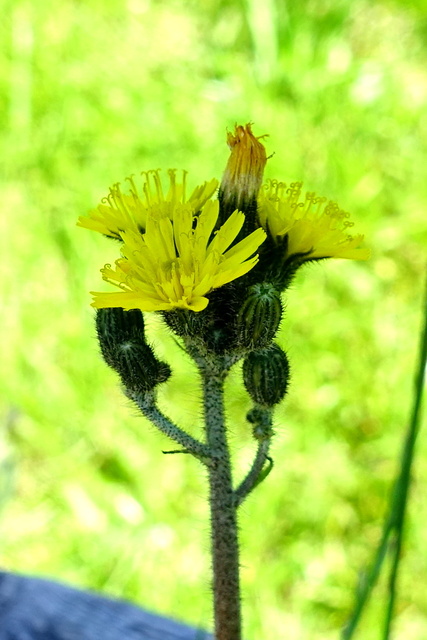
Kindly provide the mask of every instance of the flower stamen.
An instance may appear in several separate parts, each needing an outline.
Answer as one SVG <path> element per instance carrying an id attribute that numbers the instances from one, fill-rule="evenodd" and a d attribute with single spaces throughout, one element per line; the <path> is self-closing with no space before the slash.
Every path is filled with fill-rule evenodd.
<path id="1" fill-rule="evenodd" d="M 138 308 L 144 311 L 166 311 L 178 308 L 202 311 L 209 302 L 209 292 L 247 273 L 258 261 L 256 251 L 265 238 L 265 232 L 259 228 L 238 242 L 237 237 L 244 223 L 245 215 L 236 210 L 214 234 L 219 212 L 219 203 L 210 199 L 217 186 L 214 180 L 195 189 L 189 199 L 185 200 L 186 172 L 183 172 L 182 182 L 176 182 L 176 171 L 172 169 L 168 171 L 169 179 L 169 190 L 165 196 L 158 171 L 142 172 L 144 199 L 140 198 L 132 175 L 128 179 L 131 194 L 124 194 L 117 182 L 111 189 L 107 198 L 108 206 L 104 202 L 92 213 L 90 218 L 78 220 L 81 225 L 119 237 L 122 241 L 121 256 L 114 265 L 106 265 L 101 271 L 104 280 L 119 288 L 120 292 L 94 293 L 93 307 L 121 307 L 128 310 Z"/>
<path id="2" fill-rule="evenodd" d="M 344 211 L 334 202 L 318 196 L 313 192 L 307 192 L 304 202 L 300 201 L 302 182 L 291 183 L 289 187 L 284 183 L 271 180 L 259 191 L 258 204 L 258 213 L 260 223 L 276 243 L 282 243 L 283 238 L 287 238 L 285 259 L 295 256 L 304 256 L 303 261 L 331 257 L 335 258 L 364 259 L 369 258 L 369 250 L 361 247 L 363 240 L 363 235 L 352 236 L 344 232 L 355 224 L 348 219 L 350 214 Z"/>

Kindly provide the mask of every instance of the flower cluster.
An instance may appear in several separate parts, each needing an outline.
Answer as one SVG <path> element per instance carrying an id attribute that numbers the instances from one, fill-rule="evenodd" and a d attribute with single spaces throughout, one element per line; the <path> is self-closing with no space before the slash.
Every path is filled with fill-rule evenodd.
<path id="1" fill-rule="evenodd" d="M 268 156 L 260 137 L 254 136 L 248 123 L 227 134 L 227 141 L 231 152 L 221 182 L 210 180 L 187 195 L 187 174 L 170 169 L 166 185 L 159 170 L 143 172 L 140 177 L 128 177 L 127 189 L 116 183 L 95 210 L 79 219 L 78 224 L 115 240 L 121 253 L 113 265 L 107 264 L 101 270 L 103 279 L 116 288 L 112 291 L 93 293 L 93 305 L 96 309 L 96 331 L 105 362 L 119 375 L 125 394 L 148 420 L 179 447 L 163 453 L 185 453 L 195 456 L 207 469 L 210 491 L 215 637 L 241 639 L 237 509 L 255 487 L 267 477 L 274 465 L 268 450 L 274 433 L 273 412 L 288 392 L 290 367 L 286 352 L 275 340 L 284 312 L 282 294 L 302 264 L 327 258 L 367 259 L 369 251 L 362 247 L 363 236 L 349 234 L 352 225 L 349 215 L 334 203 L 311 193 L 303 194 L 301 182 L 286 183 L 270 180 L 263 187 L 263 175 Z M 205 436 L 200 440 L 174 423 L 157 404 L 157 387 L 168 380 L 172 372 L 168 363 L 160 360 L 144 332 L 147 312 L 156 312 L 197 367 L 202 389 Z M 234 485 L 228 444 L 224 394 L 224 382 L 232 366 L 240 361 L 242 382 L 253 404 L 245 416 L 257 445 L 252 464 L 239 484 Z"/>
<path id="2" fill-rule="evenodd" d="M 266 155 L 264 145 L 253 135 L 250 124 L 236 127 L 234 135 L 229 132 L 228 139 L 231 153 L 220 187 L 219 199 L 212 199 L 219 183 L 214 179 L 198 187 L 186 199 L 186 171 L 182 175 L 182 181 L 177 181 L 176 170 L 169 170 L 169 189 L 164 193 L 159 171 L 142 172 L 142 185 L 139 189 L 133 176 L 128 178 L 129 192 L 124 194 L 118 182 L 111 188 L 108 195 L 90 214 L 79 218 L 78 225 L 120 240 L 122 256 L 114 266 L 106 265 L 102 270 L 103 279 L 117 286 L 122 291 L 114 293 L 95 293 L 93 306 L 98 308 L 117 307 L 147 311 L 164 311 L 181 308 L 199 312 L 207 306 L 210 292 L 248 273 L 259 262 L 257 252 L 267 236 L 280 249 L 282 265 L 291 258 L 298 258 L 299 262 L 329 258 L 367 259 L 369 251 L 361 247 L 363 235 L 351 236 L 348 232 L 353 223 L 349 221 L 349 214 L 341 210 L 336 203 L 308 192 L 301 201 L 302 183 L 289 184 L 272 180 L 261 187 Z M 256 215 L 248 232 L 241 238 L 242 228 L 246 227 L 255 201 Z"/>
<path id="3" fill-rule="evenodd" d="M 281 292 L 288 286 L 296 270 L 305 262 L 328 258 L 367 259 L 370 252 L 362 246 L 363 236 L 349 234 L 352 224 L 349 215 L 333 202 L 309 192 L 303 195 L 301 182 L 285 183 L 272 180 L 262 185 L 267 156 L 260 137 L 253 136 L 251 125 L 247 124 L 228 134 L 227 141 L 231 151 L 221 183 L 212 180 L 197 187 L 187 198 L 186 171 L 180 177 L 174 169 L 168 171 L 168 187 L 165 191 L 159 170 L 143 172 L 140 180 L 129 176 L 127 192 L 116 183 L 97 208 L 78 220 L 79 225 L 120 241 L 121 257 L 101 270 L 103 279 L 117 287 L 116 291 L 94 293 L 93 306 L 99 309 L 118 309 L 160 312 L 171 329 L 189 345 L 196 340 L 213 353 L 233 353 L 236 360 L 244 358 L 244 381 L 256 404 L 272 405 L 280 400 L 287 386 L 288 366 L 285 354 L 273 341 L 282 318 Z M 271 389 L 277 383 L 281 389 Z"/>

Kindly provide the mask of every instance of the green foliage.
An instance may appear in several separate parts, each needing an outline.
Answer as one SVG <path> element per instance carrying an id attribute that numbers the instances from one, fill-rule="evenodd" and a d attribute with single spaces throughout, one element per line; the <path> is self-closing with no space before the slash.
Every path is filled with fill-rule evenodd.
<path id="1" fill-rule="evenodd" d="M 10 569 L 48 575 L 133 600 L 149 608 L 202 625 L 211 624 L 206 483 L 200 468 L 189 456 L 162 456 L 171 445 L 122 398 L 116 375 L 107 369 L 98 352 L 88 290 L 101 289 L 100 267 L 118 257 L 116 244 L 74 226 L 77 217 L 98 203 L 112 183 L 144 168 L 188 168 L 192 185 L 220 175 L 226 163 L 225 128 L 253 120 L 255 133 L 269 132 L 267 177 L 305 181 L 307 188 L 332 198 L 350 212 L 374 253 L 366 264 L 337 261 L 304 267 L 289 291 L 278 341 L 288 352 L 292 370 L 290 393 L 275 414 L 274 469 L 242 508 L 241 525 L 245 637 L 324 640 L 336 637 L 349 615 L 359 571 L 370 559 L 379 540 L 411 402 L 426 244 L 425 201 L 427 58 L 423 2 L 357 1 L 287 3 L 277 0 L 185 2 L 181 0 L 71 1 L 2 0 L 0 34 L 0 130 L 2 214 L 1 219 L 2 355 L 0 405 L 3 429 L 0 435 L 1 564 Z M 415 640 L 427 636 L 427 563 L 425 539 L 427 473 L 421 463 L 415 469 L 396 613 L 396 638 Z M 161 391 L 163 406 L 180 425 L 200 436 L 199 388 L 190 363 L 154 318 L 148 329 L 158 357 L 171 363 L 174 375 Z M 251 405 L 236 369 L 227 390 L 237 483 L 246 471 L 252 449 L 251 426 L 244 418 Z M 365 640 L 377 640 L 386 584 L 379 584 L 358 635 Z M 421 437 L 418 460 L 427 454 Z"/>

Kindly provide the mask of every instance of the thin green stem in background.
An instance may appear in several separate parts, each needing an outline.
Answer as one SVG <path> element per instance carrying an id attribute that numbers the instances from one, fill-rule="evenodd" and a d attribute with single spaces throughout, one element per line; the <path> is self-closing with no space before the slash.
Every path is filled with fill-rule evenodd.
<path id="1" fill-rule="evenodd" d="M 382 640 L 389 640 L 396 598 L 397 579 L 401 556 L 404 526 L 416 440 L 419 428 L 427 358 L 427 286 L 424 301 L 423 325 L 419 353 L 419 361 L 416 373 L 413 405 L 409 424 L 402 453 L 399 473 L 394 485 L 389 514 L 384 524 L 382 536 L 372 564 L 367 576 L 357 594 L 357 599 L 353 613 L 342 634 L 342 640 L 349 640 L 353 637 L 362 614 L 380 574 L 383 564 L 388 552 L 392 553 L 392 563 L 389 581 L 389 596 Z"/>
<path id="2" fill-rule="evenodd" d="M 411 479 L 411 471 L 414 458 L 415 445 L 420 423 L 422 401 L 427 360 L 427 285 L 424 301 L 424 323 L 420 345 L 418 366 L 415 380 L 414 399 L 410 423 L 403 452 L 400 477 L 397 486 L 397 509 L 395 526 L 396 530 L 396 536 L 389 585 L 389 599 L 384 628 L 383 640 L 389 640 L 396 596 L 396 588 L 401 555 L 405 518 L 407 509 L 408 495 Z"/>

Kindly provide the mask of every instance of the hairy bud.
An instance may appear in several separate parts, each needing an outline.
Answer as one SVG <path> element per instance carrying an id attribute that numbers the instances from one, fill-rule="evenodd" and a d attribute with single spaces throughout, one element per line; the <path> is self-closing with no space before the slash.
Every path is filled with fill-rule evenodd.
<path id="1" fill-rule="evenodd" d="M 289 365 L 287 357 L 284 351 L 277 344 L 273 344 L 267 348 L 251 352 L 245 359 L 243 365 L 243 374 L 245 387 L 255 403 L 268 407 L 273 406 L 281 401 L 285 395 L 287 390 L 289 375 Z"/>
<path id="2" fill-rule="evenodd" d="M 125 311 L 121 308 L 105 308 L 97 310 L 96 321 L 97 332 L 102 354 L 107 364 L 119 374 L 124 385 L 131 392 L 143 393 L 151 390 L 157 385 L 167 380 L 171 373 L 169 365 L 158 360 L 155 356 L 151 347 L 146 343 L 144 331 L 144 321 L 142 312 L 138 310 Z"/>
<path id="3" fill-rule="evenodd" d="M 283 310 L 280 295 L 276 288 L 270 283 L 258 283 L 249 287 L 248 294 L 239 311 L 238 318 L 238 327 L 239 339 L 246 347 L 253 348 L 257 348 L 264 347 L 271 343 L 278 329 L 281 319 Z"/>

